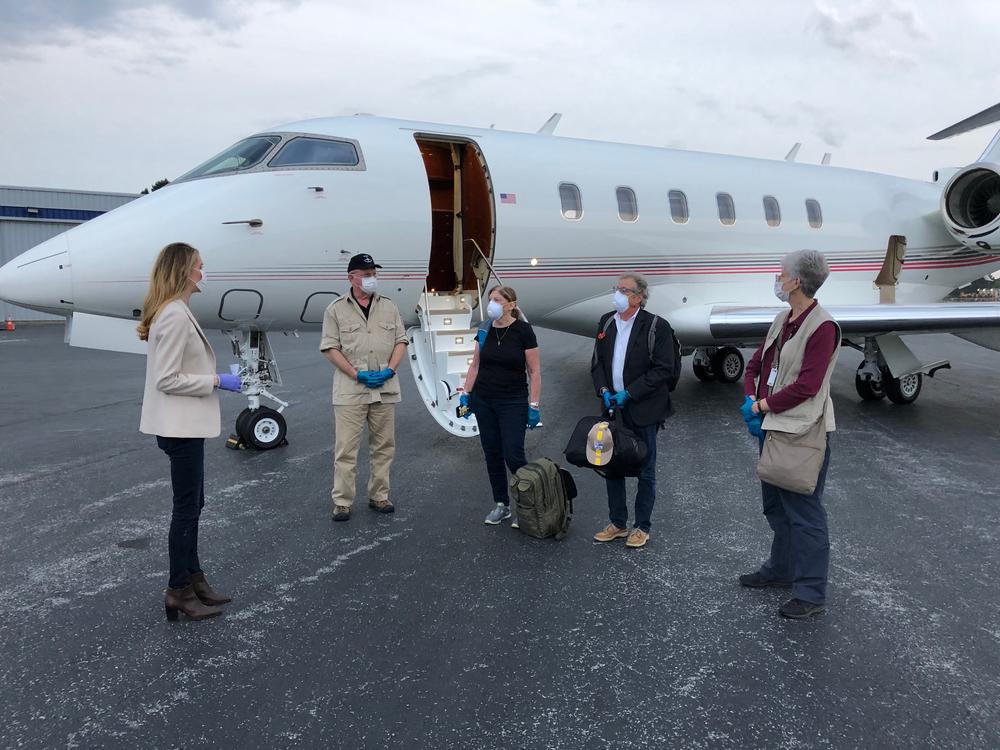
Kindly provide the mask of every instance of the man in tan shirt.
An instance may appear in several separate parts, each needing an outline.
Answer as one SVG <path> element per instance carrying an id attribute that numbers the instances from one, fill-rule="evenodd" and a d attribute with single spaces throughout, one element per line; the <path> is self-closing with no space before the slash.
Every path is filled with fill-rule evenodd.
<path id="1" fill-rule="evenodd" d="M 393 513 L 395 508 L 389 498 L 390 470 L 395 451 L 394 417 L 396 405 L 401 399 L 397 370 L 408 341 L 398 309 L 389 298 L 378 294 L 377 265 L 369 254 L 358 254 L 351 258 L 348 266 L 349 294 L 334 301 L 325 311 L 320 349 L 334 366 L 333 399 L 335 423 L 334 479 L 332 493 L 334 521 L 348 521 L 355 496 L 358 454 L 364 425 L 369 428 L 370 474 L 368 485 L 369 508 L 381 513 Z"/>

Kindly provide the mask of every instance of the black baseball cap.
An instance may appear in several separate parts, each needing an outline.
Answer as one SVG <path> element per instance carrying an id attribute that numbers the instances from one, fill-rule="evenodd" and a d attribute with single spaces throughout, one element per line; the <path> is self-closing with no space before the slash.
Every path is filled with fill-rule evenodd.
<path id="1" fill-rule="evenodd" d="M 371 269 L 382 268 L 382 266 L 375 263 L 371 255 L 364 253 L 354 255 L 350 260 L 348 267 L 348 272 L 356 270 L 367 270 Z"/>

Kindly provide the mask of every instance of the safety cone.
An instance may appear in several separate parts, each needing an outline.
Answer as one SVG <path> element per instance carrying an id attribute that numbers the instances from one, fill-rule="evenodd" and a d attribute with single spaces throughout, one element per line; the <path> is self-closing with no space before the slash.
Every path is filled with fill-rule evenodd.
<path id="1" fill-rule="evenodd" d="M 15 331 L 15 326 L 14 322 L 9 314 L 8 314 L 6 318 L 6 323 L 5 327 L 7 331 Z"/>

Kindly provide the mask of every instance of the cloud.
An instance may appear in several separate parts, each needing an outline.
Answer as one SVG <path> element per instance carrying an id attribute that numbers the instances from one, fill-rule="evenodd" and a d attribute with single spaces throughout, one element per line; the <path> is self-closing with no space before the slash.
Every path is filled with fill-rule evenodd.
<path id="1" fill-rule="evenodd" d="M 811 26 L 827 46 L 837 51 L 896 65 L 913 64 L 917 59 L 912 55 L 887 45 L 887 39 L 900 39 L 908 46 L 915 40 L 926 40 L 930 38 L 916 10 L 901 0 L 867 0 L 855 5 L 853 12 L 827 6 L 823 0 L 817 0 Z"/>
<path id="2" fill-rule="evenodd" d="M 418 81 L 416 86 L 420 88 L 439 90 L 445 89 L 458 84 L 466 85 L 490 76 L 509 76 L 512 72 L 512 67 L 509 63 L 496 61 L 482 63 L 459 71 L 431 76 Z"/>

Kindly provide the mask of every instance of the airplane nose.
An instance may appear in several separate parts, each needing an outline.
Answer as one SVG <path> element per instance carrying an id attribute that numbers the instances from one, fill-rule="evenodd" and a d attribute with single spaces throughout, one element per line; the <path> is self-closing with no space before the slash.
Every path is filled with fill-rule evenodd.
<path id="1" fill-rule="evenodd" d="M 64 235 L 59 235 L 16 257 L 0 268 L 0 299 L 25 307 L 49 313 L 66 315 L 72 311 L 72 294 L 68 242 Z"/>

